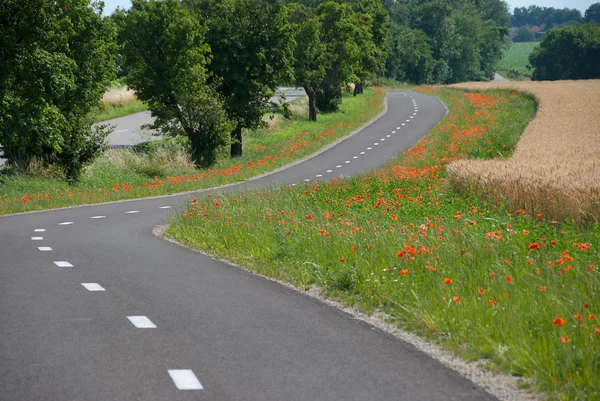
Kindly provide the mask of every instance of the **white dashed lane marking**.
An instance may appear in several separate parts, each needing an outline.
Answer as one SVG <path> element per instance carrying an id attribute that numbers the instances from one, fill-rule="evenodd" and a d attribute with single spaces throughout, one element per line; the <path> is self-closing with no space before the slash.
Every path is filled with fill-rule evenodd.
<path id="1" fill-rule="evenodd" d="M 328 170 L 325 172 L 330 173 L 334 170 Z"/>
<path id="2" fill-rule="evenodd" d="M 99 216 L 93 216 L 89 218 L 91 219 L 101 219 L 107 217 L 102 215 L 101 215 Z"/>
<path id="3" fill-rule="evenodd" d="M 63 222 L 59 223 L 59 225 L 71 225 L 75 223 L 73 222 Z"/>
<path id="4" fill-rule="evenodd" d="M 358 159 L 358 156 L 354 156 L 353 159 Z"/>
<path id="5" fill-rule="evenodd" d="M 137 328 L 155 328 L 157 327 L 150 319 L 145 316 L 127 316 L 127 317 L 133 325 Z"/>
<path id="6" fill-rule="evenodd" d="M 388 135 L 385 136 L 388 138 L 390 138 L 392 136 L 388 134 Z"/>
<path id="7" fill-rule="evenodd" d="M 310 182 L 312 180 L 308 179 L 303 180 L 306 182 Z"/>
<path id="8" fill-rule="evenodd" d="M 378 146 L 380 144 L 378 143 L 374 143 L 375 146 Z"/>
<path id="9" fill-rule="evenodd" d="M 140 212 L 136 210 L 133 210 L 125 212 L 127 214 L 135 214 Z"/>
<path id="10" fill-rule="evenodd" d="M 52 248 L 50 247 L 38 247 L 38 250 L 44 252 L 52 251 Z"/>
<path id="11" fill-rule="evenodd" d="M 171 206 L 163 206 L 159 207 L 159 209 L 169 209 L 173 207 Z"/>
<path id="12" fill-rule="evenodd" d="M 368 147 L 367 150 L 372 150 L 372 148 L 370 147 Z"/>
<path id="13" fill-rule="evenodd" d="M 352 161 L 345 161 L 346 164 L 348 164 Z"/>
<path id="14" fill-rule="evenodd" d="M 81 285 L 91 292 L 101 292 L 106 290 L 102 287 L 102 286 L 97 283 L 81 283 Z"/>
<path id="15" fill-rule="evenodd" d="M 43 229 L 35 229 L 34 232 L 44 232 L 47 230 Z"/>
<path id="16" fill-rule="evenodd" d="M 341 165 L 337 165 L 336 168 L 340 168 L 343 166 Z"/>
<path id="17" fill-rule="evenodd" d="M 191 369 L 172 369 L 167 371 L 168 372 L 176 387 L 180 390 L 204 390 L 202 385 L 194 373 Z"/>
<path id="18" fill-rule="evenodd" d="M 360 152 L 361 155 L 363 155 L 367 152 L 362 151 L 364 152 Z"/>
<path id="19" fill-rule="evenodd" d="M 59 267 L 64 268 L 70 268 L 74 266 L 70 263 L 66 261 L 54 261 L 54 264 Z"/>
<path id="20" fill-rule="evenodd" d="M 318 178 L 322 177 L 323 176 L 319 174 L 315 176 L 317 177 Z"/>
<path id="21" fill-rule="evenodd" d="M 42 241 L 43 239 L 43 237 L 31 237 L 31 240 L 36 241 Z"/>

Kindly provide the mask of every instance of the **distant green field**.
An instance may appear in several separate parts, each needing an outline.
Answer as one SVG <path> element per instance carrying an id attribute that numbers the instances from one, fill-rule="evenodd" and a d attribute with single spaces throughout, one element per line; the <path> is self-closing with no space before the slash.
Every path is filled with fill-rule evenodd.
<path id="1" fill-rule="evenodd" d="M 500 71 L 517 71 L 523 74 L 531 75 L 532 71 L 527 68 L 528 62 L 529 64 L 528 58 L 531 53 L 539 44 L 538 42 L 528 42 L 524 43 L 512 43 L 510 48 L 507 50 L 499 64 L 497 69 Z"/>

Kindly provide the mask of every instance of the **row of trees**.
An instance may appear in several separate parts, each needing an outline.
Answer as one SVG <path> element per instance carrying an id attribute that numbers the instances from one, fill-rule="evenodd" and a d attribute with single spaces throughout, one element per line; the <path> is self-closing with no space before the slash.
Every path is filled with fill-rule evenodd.
<path id="1" fill-rule="evenodd" d="M 488 80 L 493 77 L 496 64 L 501 58 L 504 50 L 508 45 L 509 17 L 508 6 L 504 0 L 382 0 L 389 12 L 392 24 L 391 35 L 391 51 L 386 63 L 386 76 L 402 81 L 420 84 L 431 83 L 452 83 L 469 80 L 473 81 Z"/>
<path id="2" fill-rule="evenodd" d="M 117 63 L 127 71 L 126 82 L 149 107 L 155 118 L 154 126 L 169 135 L 188 136 L 192 157 L 198 166 L 209 166 L 214 162 L 219 149 L 229 145 L 231 156 L 242 155 L 242 131 L 263 125 L 262 116 L 272 108 L 269 101 L 280 82 L 294 83 L 305 88 L 310 100 L 310 120 L 317 120 L 317 110 L 334 111 L 340 106 L 343 86 L 351 82 L 356 83 L 355 94 L 361 94 L 363 85 L 373 76 L 384 72 L 389 26 L 387 13 L 378 0 L 338 0 L 296 2 L 280 0 L 133 0 L 130 10 L 118 10 L 109 17 L 102 17 L 102 3 L 88 0 L 1 0 L 0 9 L 0 152 L 12 168 L 26 168 L 33 159 L 60 167 L 69 181 L 76 181 L 83 169 L 105 146 L 108 127 L 92 128 L 90 113 L 116 74 Z"/>
<path id="3" fill-rule="evenodd" d="M 387 14 L 378 0 L 314 1 L 301 3 L 258 0 L 171 0 L 159 1 L 133 0 L 131 10 L 119 11 L 112 16 L 120 28 L 119 40 L 129 74 L 126 79 L 128 84 L 149 107 L 155 118 L 154 127 L 172 135 L 186 134 L 192 146 L 192 155 L 197 165 L 205 167 L 214 163 L 219 148 L 229 143 L 231 157 L 242 155 L 242 129 L 255 129 L 263 123 L 262 117 L 270 108 L 269 100 L 280 82 L 292 82 L 306 90 L 309 98 L 309 118 L 314 121 L 318 111 L 336 111 L 341 103 L 343 85 L 356 82 L 356 95 L 362 92 L 362 85 L 372 76 L 382 71 L 386 56 Z"/>
<path id="4" fill-rule="evenodd" d="M 585 11 L 584 16 L 577 8 L 570 9 L 568 8 L 558 9 L 551 7 L 542 7 L 534 5 L 527 7 L 518 7 L 514 9 L 511 18 L 511 24 L 513 27 L 532 26 L 540 26 L 545 25 L 547 29 L 560 25 L 578 23 L 595 23 L 600 22 L 600 3 L 594 3 Z"/>

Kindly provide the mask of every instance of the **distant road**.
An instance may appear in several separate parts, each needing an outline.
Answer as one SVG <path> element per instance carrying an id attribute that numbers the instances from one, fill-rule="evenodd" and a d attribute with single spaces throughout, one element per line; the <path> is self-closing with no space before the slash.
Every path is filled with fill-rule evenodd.
<path id="1" fill-rule="evenodd" d="M 509 80 L 508 80 L 497 73 L 495 73 L 494 80 L 493 78 L 492 82 L 509 82 Z"/>
<path id="2" fill-rule="evenodd" d="M 146 111 L 106 121 L 101 124 L 107 123 L 115 126 L 115 130 L 108 138 L 109 145 L 114 146 L 128 146 L 148 140 L 157 139 L 157 137 L 152 137 L 149 130 L 143 130 L 141 127 L 146 124 L 151 124 L 153 119 L 148 111 Z M 283 87 L 278 89 L 277 94 L 270 100 L 276 102 L 284 95 L 287 102 L 291 102 L 306 95 L 305 91 L 300 88 L 293 88 Z"/>

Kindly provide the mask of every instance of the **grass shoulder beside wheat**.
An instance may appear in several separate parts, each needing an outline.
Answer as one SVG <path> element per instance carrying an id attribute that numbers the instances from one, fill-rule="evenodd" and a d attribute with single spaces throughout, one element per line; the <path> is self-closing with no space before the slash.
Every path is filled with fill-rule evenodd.
<path id="1" fill-rule="evenodd" d="M 181 142 L 176 140 L 169 140 L 141 145 L 133 149 L 111 149 L 88 167 L 76 187 L 71 187 L 63 180 L 53 177 L 53 171 L 36 171 L 30 176 L 0 176 L 0 214 L 42 210 L 68 206 L 97 203 L 162 195 L 214 187 L 245 180 L 274 170 L 302 158 L 347 135 L 375 116 L 382 110 L 385 92 L 379 88 L 367 89 L 363 95 L 355 97 L 346 96 L 339 112 L 319 115 L 316 123 L 308 121 L 307 103 L 305 99 L 293 104 L 291 120 L 285 119 L 279 114 L 265 117 L 269 128 L 244 133 L 244 157 L 232 159 L 226 155 L 227 149 L 223 149 L 223 155 L 212 169 L 197 170 L 190 161 Z"/>
<path id="2" fill-rule="evenodd" d="M 368 311 L 380 309 L 395 317 L 398 324 L 445 346 L 468 360 L 480 359 L 501 370 L 531 379 L 535 387 L 557 399 L 600 400 L 600 372 L 599 357 L 600 323 L 596 316 L 600 314 L 598 262 L 599 225 L 586 226 L 548 224 L 541 215 L 528 215 L 524 210 L 498 211 L 449 190 L 445 165 L 462 157 L 492 158 L 509 157 L 520 136 L 536 111 L 532 97 L 503 91 L 472 93 L 443 89 L 436 91 L 450 109 L 450 114 L 421 142 L 380 170 L 352 179 L 340 179 L 299 187 L 289 187 L 200 199 L 173 220 L 166 234 L 178 241 L 303 288 L 318 285 L 331 296 Z"/>

